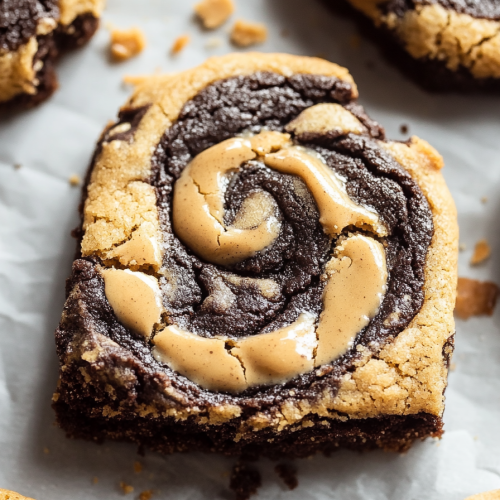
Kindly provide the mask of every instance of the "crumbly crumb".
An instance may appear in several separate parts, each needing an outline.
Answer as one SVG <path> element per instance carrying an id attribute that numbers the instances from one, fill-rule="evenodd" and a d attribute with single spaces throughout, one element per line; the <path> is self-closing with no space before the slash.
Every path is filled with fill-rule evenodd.
<path id="1" fill-rule="evenodd" d="M 409 132 L 409 126 L 406 124 L 401 124 L 400 129 L 401 134 L 408 134 Z"/>
<path id="2" fill-rule="evenodd" d="M 240 19 L 235 22 L 231 32 L 231 40 L 236 46 L 244 47 L 265 42 L 267 38 L 267 29 L 265 25 L 261 23 L 248 22 Z"/>
<path id="3" fill-rule="evenodd" d="M 258 489 L 262 483 L 259 471 L 251 467 L 247 463 L 237 462 L 233 468 L 230 481 L 230 489 L 236 494 L 236 500 L 248 500 L 251 496 L 256 494 Z"/>
<path id="4" fill-rule="evenodd" d="M 50 452 L 50 450 L 46 447 L 45 446 L 43 450 L 44 454 L 49 454 Z"/>
<path id="5" fill-rule="evenodd" d="M 482 198 L 481 196 L 481 201 L 484 205 L 485 204 L 488 202 L 488 198 L 487 196 L 483 196 Z"/>
<path id="6" fill-rule="evenodd" d="M 139 500 L 149 500 L 151 499 L 153 494 L 153 490 L 144 490 L 146 491 L 142 491 L 139 496 Z"/>
<path id="7" fill-rule="evenodd" d="M 202 21 L 203 25 L 207 29 L 213 29 L 222 25 L 231 15 L 234 11 L 234 5 L 232 0 L 202 0 L 200 3 L 196 4 L 194 8 L 196 13 Z"/>
<path id="8" fill-rule="evenodd" d="M 460 243 L 459 246 L 459 251 L 461 251 L 461 252 L 466 250 L 467 249 L 467 245 L 464 243 Z"/>
<path id="9" fill-rule="evenodd" d="M 99 481 L 98 477 L 93 477 L 92 482 L 95 486 L 96 483 L 97 485 Z"/>
<path id="10" fill-rule="evenodd" d="M 112 58 L 116 61 L 124 61 L 139 54 L 146 47 L 146 41 L 144 35 L 140 29 L 136 28 L 132 28 L 128 30 L 121 30 L 113 29 L 111 32 L 111 41 L 110 50 Z"/>
<path id="11" fill-rule="evenodd" d="M 78 174 L 74 174 L 70 176 L 68 180 L 70 184 L 72 187 L 76 187 L 80 185 L 81 183 L 81 178 Z"/>
<path id="12" fill-rule="evenodd" d="M 182 51 L 189 42 L 190 40 L 190 36 L 188 35 L 180 35 L 174 42 L 171 50 L 172 54 L 176 54 Z"/>
<path id="13" fill-rule="evenodd" d="M 125 495 L 132 493 L 134 491 L 134 487 L 124 482 L 120 482 L 120 487 Z"/>
<path id="14" fill-rule="evenodd" d="M 134 464 L 134 469 L 135 473 L 139 473 L 142 472 L 143 467 L 141 463 L 137 461 Z"/>
<path id="15" fill-rule="evenodd" d="M 474 252 L 470 262 L 473 265 L 479 264 L 488 259 L 491 253 L 491 249 L 486 239 L 482 239 L 477 242 L 475 246 Z"/>
<path id="16" fill-rule="evenodd" d="M 449 371 L 452 372 L 454 372 L 456 370 L 456 366 L 457 366 L 455 362 L 451 362 L 449 367 Z"/>
<path id="17" fill-rule="evenodd" d="M 493 314 L 498 295 L 500 291 L 497 285 L 491 282 L 482 282 L 471 279 L 458 277 L 458 282 L 455 312 L 458 317 L 465 320 L 472 316 L 487 315 L 491 316 Z"/>
<path id="18" fill-rule="evenodd" d="M 287 487 L 291 490 L 295 489 L 298 485 L 297 473 L 297 469 L 293 466 L 289 464 L 283 464 L 279 464 L 275 466 L 275 471 L 277 475 L 281 478 Z"/>
<path id="19" fill-rule="evenodd" d="M 19 170 L 22 166 L 20 163 L 16 163 L 15 165 L 14 163 L 14 168 L 15 170 Z"/>

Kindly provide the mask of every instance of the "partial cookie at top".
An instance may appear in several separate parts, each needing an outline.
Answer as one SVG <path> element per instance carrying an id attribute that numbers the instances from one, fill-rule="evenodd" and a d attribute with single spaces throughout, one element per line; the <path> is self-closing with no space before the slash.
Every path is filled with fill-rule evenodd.
<path id="1" fill-rule="evenodd" d="M 500 6 L 493 0 L 483 0 L 467 3 L 456 1 L 441 0 L 434 2 L 423 0 L 413 0 L 409 3 L 398 0 L 344 0 L 343 4 L 349 6 L 347 10 L 356 15 L 365 28 L 370 25 L 368 31 L 373 39 L 381 44 L 388 57 L 420 84 L 428 89 L 445 91 L 452 90 L 466 91 L 481 90 L 500 90 Z M 340 3 L 327 0 L 328 4 L 338 10 Z"/>
<path id="2" fill-rule="evenodd" d="M 0 21 L 4 28 L 0 34 L 0 109 L 33 106 L 50 96 L 58 86 L 54 64 L 61 53 L 84 44 L 91 38 L 98 26 L 98 21 L 105 0 L 76 1 L 72 0 L 24 0 L 20 2 L 5 2 L 0 8 Z"/>
<path id="3" fill-rule="evenodd" d="M 249 452 L 270 456 L 302 456 L 343 446 L 348 448 L 406 450 L 416 438 L 441 435 L 448 362 L 453 348 L 453 311 L 456 289 L 457 232 L 455 208 L 440 172 L 442 157 L 426 142 L 414 137 L 405 144 L 385 140 L 383 131 L 356 102 L 356 86 L 346 69 L 322 60 L 278 54 L 239 54 L 210 59 L 198 68 L 173 75 L 143 78 L 114 123 L 105 130 L 97 147 L 85 189 L 79 252 L 68 285 L 68 297 L 56 337 L 61 369 L 54 405 L 60 425 L 72 436 L 90 439 L 118 438 L 146 444 L 163 453 L 191 449 L 237 454 Z"/>

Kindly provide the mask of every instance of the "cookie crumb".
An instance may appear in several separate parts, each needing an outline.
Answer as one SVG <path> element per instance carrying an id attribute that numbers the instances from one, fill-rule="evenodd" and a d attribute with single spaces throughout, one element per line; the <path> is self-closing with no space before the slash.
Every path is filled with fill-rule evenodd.
<path id="1" fill-rule="evenodd" d="M 222 41 L 221 39 L 217 37 L 213 37 L 213 38 L 208 39 L 206 43 L 205 44 L 205 48 L 208 49 L 213 49 L 218 47 L 222 45 Z"/>
<path id="2" fill-rule="evenodd" d="M 241 462 L 237 462 L 233 468 L 230 480 L 230 489 L 236 494 L 236 500 L 248 500 L 252 495 L 256 494 L 258 489 L 262 483 L 261 477 L 259 471 Z"/>
<path id="3" fill-rule="evenodd" d="M 142 492 L 141 492 L 139 496 L 139 500 L 149 500 L 151 499 L 153 494 L 153 490 L 146 490 Z"/>
<path id="4" fill-rule="evenodd" d="M 220 26 L 231 16 L 234 11 L 234 5 L 232 0 L 204 0 L 195 5 L 194 9 L 199 18 L 206 29 L 214 29 Z"/>
<path id="5" fill-rule="evenodd" d="M 402 124 L 400 127 L 400 133 L 403 134 L 408 134 L 409 130 L 409 126 L 406 124 Z"/>
<path id="6" fill-rule="evenodd" d="M 464 243 L 460 243 L 459 246 L 459 251 L 461 251 L 461 252 L 466 250 L 467 249 L 467 245 Z"/>
<path id="7" fill-rule="evenodd" d="M 190 36 L 188 35 L 180 35 L 174 42 L 171 50 L 172 54 L 177 54 L 182 51 L 189 42 L 190 40 Z"/>
<path id="8" fill-rule="evenodd" d="M 69 184 L 73 187 L 76 187 L 80 185 L 81 183 L 81 178 L 78 174 L 74 174 L 70 176 L 68 180 Z"/>
<path id="9" fill-rule="evenodd" d="M 50 450 L 46 447 L 45 446 L 43 450 L 44 454 L 49 454 L 50 452 Z"/>
<path id="10" fill-rule="evenodd" d="M 126 482 L 120 482 L 120 487 L 125 495 L 132 493 L 134 491 L 134 487 L 125 483 Z"/>
<path id="11" fill-rule="evenodd" d="M 473 255 L 470 261 L 471 265 L 476 265 L 481 263 L 488 259 L 491 253 L 491 249 L 486 239 L 482 239 L 476 243 Z"/>
<path id="12" fill-rule="evenodd" d="M 488 198 L 487 196 L 483 196 L 482 198 L 481 196 L 481 201 L 484 205 L 485 204 L 488 202 Z"/>
<path id="13" fill-rule="evenodd" d="M 355 34 L 351 36 L 349 40 L 350 46 L 355 49 L 358 49 L 361 45 L 362 40 L 360 36 L 357 34 Z"/>
<path id="14" fill-rule="evenodd" d="M 289 36 L 289 32 L 288 29 L 284 28 L 285 29 L 282 29 L 280 33 L 281 37 L 286 38 Z"/>
<path id="15" fill-rule="evenodd" d="M 482 282 L 472 279 L 459 277 L 458 280 L 456 305 L 455 310 L 456 315 L 461 319 L 466 320 L 472 316 L 486 315 L 491 316 L 494 311 L 498 295 L 500 291 L 497 285 L 492 282 Z"/>
<path id="16" fill-rule="evenodd" d="M 137 461 L 135 462 L 134 463 L 134 471 L 135 473 L 139 473 L 142 472 L 143 467 L 141 463 Z"/>
<path id="17" fill-rule="evenodd" d="M 128 30 L 121 30 L 113 29 L 111 32 L 111 41 L 110 50 L 112 58 L 116 61 L 124 61 L 139 54 L 146 47 L 146 41 L 144 35 L 140 29 L 136 28 L 132 28 Z"/>
<path id="18" fill-rule="evenodd" d="M 456 369 L 456 365 L 457 367 L 456 363 L 452 362 L 451 362 L 449 368 L 449 370 L 450 372 L 454 372 Z"/>
<path id="19" fill-rule="evenodd" d="M 96 483 L 97 485 L 99 481 L 98 477 L 93 477 L 92 482 L 95 486 Z"/>
<path id="20" fill-rule="evenodd" d="M 288 464 L 277 464 L 274 469 L 276 473 L 283 481 L 287 487 L 291 490 L 295 489 L 298 485 L 297 473 L 297 469 L 293 466 Z"/>
<path id="21" fill-rule="evenodd" d="M 15 165 L 14 163 L 14 168 L 15 170 L 19 170 L 22 166 L 20 163 L 16 163 Z"/>
<path id="22" fill-rule="evenodd" d="M 265 25 L 261 23 L 248 22 L 240 19 L 236 21 L 232 29 L 230 36 L 232 43 L 240 47 L 244 47 L 265 42 L 267 38 L 267 29 Z"/>

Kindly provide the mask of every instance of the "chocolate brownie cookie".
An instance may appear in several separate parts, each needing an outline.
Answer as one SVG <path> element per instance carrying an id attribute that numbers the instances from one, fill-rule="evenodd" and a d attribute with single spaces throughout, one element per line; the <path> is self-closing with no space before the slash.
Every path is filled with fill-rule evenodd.
<path id="1" fill-rule="evenodd" d="M 62 369 L 53 402 L 59 424 L 72 438 L 128 440 L 164 453 L 199 449 L 230 454 L 298 457 L 339 448 L 406 450 L 415 439 L 441 435 L 448 362 L 453 346 L 457 250 L 457 225 L 454 205 L 441 174 L 442 158 L 425 142 L 415 137 L 406 143 L 386 141 L 383 130 L 356 101 L 358 89 L 346 69 L 319 59 L 277 54 L 240 54 L 211 59 L 192 71 L 143 79 L 113 125 L 107 126 L 96 149 L 84 190 L 78 251 L 67 286 L 67 299 L 55 340 Z"/>
<path id="2" fill-rule="evenodd" d="M 58 85 L 54 68 L 54 64 L 59 55 L 63 52 L 82 45 L 89 40 L 98 27 L 98 19 L 105 0 L 1 0 L 0 5 L 0 110 L 8 108 L 33 106 L 46 99 L 54 92 Z"/>
<path id="3" fill-rule="evenodd" d="M 340 0 L 324 0 L 327 4 L 338 10 L 342 8 L 357 17 L 365 33 L 371 33 L 372 38 L 382 46 L 386 55 L 418 83 L 429 90 L 448 91 L 500 90 L 500 3 L 496 0 Z"/>

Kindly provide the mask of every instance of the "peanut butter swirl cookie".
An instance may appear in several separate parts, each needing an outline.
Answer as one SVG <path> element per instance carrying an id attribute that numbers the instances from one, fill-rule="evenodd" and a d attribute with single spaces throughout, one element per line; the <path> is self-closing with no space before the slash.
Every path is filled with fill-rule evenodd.
<path id="1" fill-rule="evenodd" d="M 114 123 L 105 129 L 95 152 L 84 190 L 78 252 L 67 287 L 67 299 L 55 340 L 62 369 L 54 401 L 58 422 L 70 436 L 96 440 L 123 439 L 164 452 L 199 450 L 236 454 L 303 456 L 337 448 L 406 450 L 416 438 L 441 435 L 448 362 L 453 346 L 457 248 L 456 210 L 441 174 L 442 158 L 430 145 L 415 137 L 406 143 L 387 141 L 382 128 L 357 103 L 357 88 L 346 69 L 319 59 L 277 54 L 240 54 L 210 59 L 198 68 L 174 75 L 149 77 L 142 80 Z"/>

